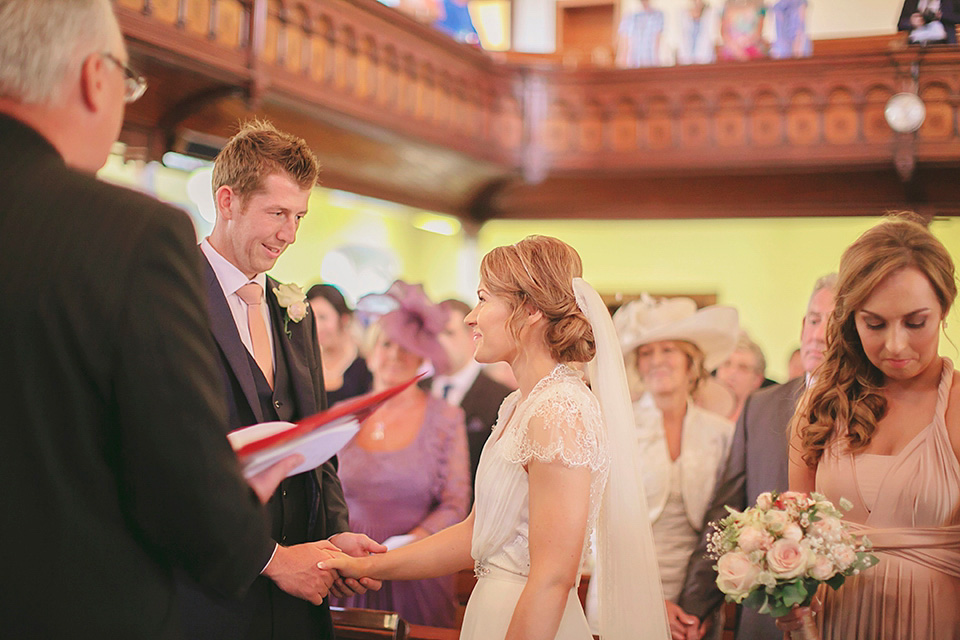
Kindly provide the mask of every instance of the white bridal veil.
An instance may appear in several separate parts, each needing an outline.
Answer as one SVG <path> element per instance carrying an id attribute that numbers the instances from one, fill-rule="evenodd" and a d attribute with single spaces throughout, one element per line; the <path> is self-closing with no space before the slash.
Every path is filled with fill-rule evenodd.
<path id="1" fill-rule="evenodd" d="M 611 459 L 608 479 L 603 496 L 597 529 L 597 568 L 600 635 L 603 640 L 668 640 L 670 635 L 643 483 L 639 468 L 637 436 L 622 354 L 611 316 L 598 293 L 581 278 L 574 278 L 573 287 L 578 305 L 593 328 L 597 355 L 587 366 L 593 392 L 598 399 L 606 428 Z"/>

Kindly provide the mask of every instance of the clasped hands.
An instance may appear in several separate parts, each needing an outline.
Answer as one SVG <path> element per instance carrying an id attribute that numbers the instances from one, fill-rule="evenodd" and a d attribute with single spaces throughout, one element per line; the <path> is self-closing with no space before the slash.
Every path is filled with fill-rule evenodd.
<path id="1" fill-rule="evenodd" d="M 385 552 L 386 548 L 362 534 L 345 532 L 333 536 L 329 539 L 286 547 L 278 546 L 273 558 L 262 573 L 275 582 L 279 588 L 290 594 L 318 605 L 328 595 L 339 597 L 362 594 L 369 590 L 379 590 L 383 582 L 369 578 L 345 578 L 332 568 L 319 566 L 323 561 L 344 555 L 358 557 Z"/>

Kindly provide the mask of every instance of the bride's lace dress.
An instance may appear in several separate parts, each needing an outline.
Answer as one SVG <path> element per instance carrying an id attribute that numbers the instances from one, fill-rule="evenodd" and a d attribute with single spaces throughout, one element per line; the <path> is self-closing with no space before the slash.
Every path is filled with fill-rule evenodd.
<path id="1" fill-rule="evenodd" d="M 500 409 L 497 423 L 482 452 L 476 478 L 475 517 L 472 546 L 478 581 L 467 606 L 460 640 L 498 640 L 504 637 L 530 569 L 529 543 L 528 475 L 524 467 L 529 461 L 558 462 L 570 467 L 585 467 L 591 470 L 590 510 L 581 556 L 581 568 L 587 555 L 590 537 L 596 523 L 608 471 L 609 457 L 605 432 L 597 400 L 583 382 L 579 373 L 564 365 L 558 365 L 553 372 L 541 380 L 522 402 L 518 390 L 506 398 Z M 557 640 L 589 640 L 591 635 L 575 590 L 571 589 L 557 636 Z M 536 417 L 543 426 L 531 427 L 530 420 Z"/>

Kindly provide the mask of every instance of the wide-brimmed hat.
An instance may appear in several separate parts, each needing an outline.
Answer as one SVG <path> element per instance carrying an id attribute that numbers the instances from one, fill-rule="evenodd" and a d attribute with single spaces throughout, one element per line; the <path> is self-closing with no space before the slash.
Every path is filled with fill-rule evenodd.
<path id="1" fill-rule="evenodd" d="M 671 340 L 687 341 L 697 346 L 704 353 L 704 366 L 709 372 L 724 362 L 734 351 L 739 333 L 739 321 L 736 309 L 726 306 L 714 305 L 698 310 L 696 304 L 691 298 L 682 297 L 656 300 L 644 293 L 639 299 L 629 302 L 618 309 L 613 317 L 623 352 L 628 353 L 642 345 Z"/>
<path id="2" fill-rule="evenodd" d="M 436 373 L 441 374 L 447 373 L 449 368 L 449 359 L 438 338 L 445 326 L 449 315 L 441 306 L 431 302 L 420 284 L 412 285 L 397 279 L 385 293 L 367 295 L 358 300 L 356 309 L 365 319 L 378 321 L 384 333 L 389 339 L 408 351 L 417 355 L 431 362 Z"/>

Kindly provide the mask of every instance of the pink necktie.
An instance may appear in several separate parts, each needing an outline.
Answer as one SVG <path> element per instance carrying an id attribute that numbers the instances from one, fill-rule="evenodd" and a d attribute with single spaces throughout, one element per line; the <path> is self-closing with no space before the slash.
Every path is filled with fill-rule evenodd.
<path id="1" fill-rule="evenodd" d="M 239 288 L 237 293 L 247 306 L 247 315 L 250 334 L 253 347 L 253 356 L 271 388 L 273 388 L 273 366 L 268 332 L 261 311 L 261 306 L 263 294 L 262 288 L 258 283 L 250 282 Z"/>

